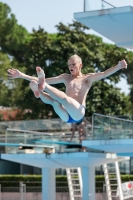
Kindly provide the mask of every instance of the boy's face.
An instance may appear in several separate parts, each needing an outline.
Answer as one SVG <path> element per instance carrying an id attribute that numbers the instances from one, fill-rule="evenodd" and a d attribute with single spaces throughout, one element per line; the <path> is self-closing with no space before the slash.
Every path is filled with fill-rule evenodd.
<path id="1" fill-rule="evenodd" d="M 78 74 L 80 72 L 82 65 L 79 61 L 78 59 L 69 59 L 68 62 L 68 67 L 70 71 L 71 74 L 74 75 Z"/>

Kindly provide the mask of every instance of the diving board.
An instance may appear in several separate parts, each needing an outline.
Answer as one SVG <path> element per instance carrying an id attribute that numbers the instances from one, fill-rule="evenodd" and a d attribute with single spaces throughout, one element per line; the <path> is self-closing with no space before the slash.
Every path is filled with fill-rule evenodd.
<path id="1" fill-rule="evenodd" d="M 35 153 L 48 153 L 63 152 L 67 152 L 68 150 L 65 149 L 69 149 L 69 153 L 70 152 L 77 151 L 77 149 L 81 149 L 82 147 L 82 145 L 78 143 L 74 143 L 61 141 L 45 140 L 31 140 L 30 143 L 25 144 L 23 143 L 0 143 L 0 146 L 5 146 L 6 150 L 6 153 L 10 152 L 11 153 L 28 153 L 28 149 L 35 149 L 37 150 L 32 152 Z M 41 151 L 37 149 L 42 149 Z M 13 148 L 18 147 L 15 149 Z M 38 144 L 39 143 L 41 144 Z M 64 148 L 61 148 L 62 147 Z M 26 151 L 23 151 L 24 150 Z"/>
<path id="2" fill-rule="evenodd" d="M 10 150 L 10 153 L 18 153 L 16 154 L 21 153 L 21 154 L 24 153 L 22 154 L 37 153 L 47 153 L 45 154 L 55 153 L 55 150 L 54 146 L 50 145 L 52 146 L 45 145 L 31 144 L 15 143 L 0 143 L 0 146 L 5 146 L 5 150 L 7 154 Z M 19 147 L 17 148 L 15 150 L 15 147 Z M 42 149 L 40 152 L 39 149 Z"/>
<path id="3" fill-rule="evenodd" d="M 100 34 L 107 38 L 116 44 L 117 46 L 122 47 L 133 49 L 133 7 L 131 6 L 127 6 L 123 7 L 120 7 L 107 9 L 88 11 L 84 12 L 74 13 L 74 18 L 81 23 Z"/>
<path id="4" fill-rule="evenodd" d="M 45 148 L 54 148 L 54 146 L 41 145 L 33 144 L 28 144 L 18 143 L 20 144 L 14 143 L 0 143 L 0 146 L 4 146 L 17 147 L 28 147 L 26 148 L 31 147 Z"/>
<path id="5" fill-rule="evenodd" d="M 80 147 L 81 149 L 82 145 L 83 144 L 79 143 L 70 142 L 60 141 L 48 140 L 44 140 L 40 139 L 42 140 L 33 140 L 33 142 L 40 143 L 49 144 L 62 145 L 68 146 L 73 147 L 71 146 Z"/>

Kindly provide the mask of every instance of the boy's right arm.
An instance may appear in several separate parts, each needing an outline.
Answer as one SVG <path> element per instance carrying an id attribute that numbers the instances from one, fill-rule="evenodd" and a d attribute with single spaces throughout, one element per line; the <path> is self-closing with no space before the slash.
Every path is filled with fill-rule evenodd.
<path id="1" fill-rule="evenodd" d="M 64 78 L 65 74 L 61 74 L 61 75 L 54 77 L 44 79 L 47 81 L 45 82 L 49 84 L 49 85 L 61 83 L 64 83 Z"/>
<path id="2" fill-rule="evenodd" d="M 35 77 L 27 75 L 23 73 L 16 69 L 13 68 L 11 69 L 6 70 L 8 71 L 8 77 L 11 79 L 21 78 L 26 80 L 30 81 L 34 80 L 38 82 L 38 77 Z M 64 83 L 64 78 L 65 74 L 62 74 L 56 77 L 48 78 L 44 79 L 47 81 L 45 82 L 51 85 L 53 84 Z"/>
<path id="3" fill-rule="evenodd" d="M 30 81 L 34 80 L 38 82 L 38 77 L 35 77 L 27 75 L 23 73 L 16 69 L 13 68 L 11 69 L 6 70 L 8 71 L 8 76 L 11 80 L 12 79 L 20 78 Z"/>

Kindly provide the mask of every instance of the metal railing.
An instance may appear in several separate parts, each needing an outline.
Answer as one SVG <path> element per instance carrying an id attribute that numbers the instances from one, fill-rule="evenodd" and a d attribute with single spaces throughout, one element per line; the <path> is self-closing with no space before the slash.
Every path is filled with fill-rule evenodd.
<path id="1" fill-rule="evenodd" d="M 117 8 L 115 6 L 104 0 L 100 0 L 102 1 L 102 9 L 104 9 L 105 8 L 104 3 L 114 8 Z"/>
<path id="2" fill-rule="evenodd" d="M 102 9 L 106 9 L 106 5 L 107 7 L 110 6 L 112 7 L 110 8 L 117 8 L 115 6 L 104 0 L 101 0 L 101 5 Z M 85 12 L 90 10 L 89 4 L 89 0 L 84 0 L 83 3 L 83 11 Z"/>

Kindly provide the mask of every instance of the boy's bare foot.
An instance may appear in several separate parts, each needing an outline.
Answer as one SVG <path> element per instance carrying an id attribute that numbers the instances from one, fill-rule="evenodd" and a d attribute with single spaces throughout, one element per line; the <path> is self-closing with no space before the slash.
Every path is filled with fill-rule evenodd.
<path id="1" fill-rule="evenodd" d="M 39 98 L 40 97 L 40 93 L 38 89 L 38 83 L 34 80 L 33 79 L 30 83 L 30 87 L 34 94 L 36 98 Z"/>
<path id="2" fill-rule="evenodd" d="M 45 87 L 45 74 L 43 70 L 42 71 L 41 67 L 36 67 L 36 69 L 39 81 L 38 79 L 38 89 L 41 91 L 43 91 Z"/>

